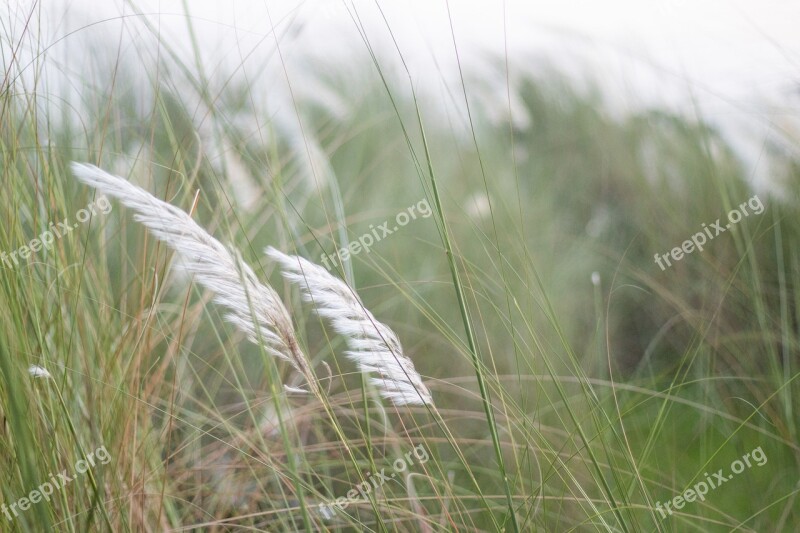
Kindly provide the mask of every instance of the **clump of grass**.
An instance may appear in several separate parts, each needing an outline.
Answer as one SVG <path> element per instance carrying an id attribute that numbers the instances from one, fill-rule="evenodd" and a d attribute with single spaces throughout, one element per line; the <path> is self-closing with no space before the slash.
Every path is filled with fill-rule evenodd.
<path id="1" fill-rule="evenodd" d="M 0 412 L 5 422 L 0 447 L 4 501 L 8 506 L 103 443 L 113 459 L 5 524 L 13 530 L 112 530 L 232 529 L 361 531 L 530 530 L 785 530 L 797 522 L 798 303 L 798 162 L 790 155 L 770 146 L 764 153 L 784 191 L 784 199 L 750 188 L 745 167 L 720 131 L 685 117 L 652 109 L 617 118 L 606 112 L 600 90 L 579 90 L 555 71 L 536 77 L 498 58 L 496 76 L 511 68 L 517 80 L 498 102 L 467 75 L 460 88 L 471 112 L 414 91 L 376 54 L 362 69 L 324 70 L 325 100 L 293 97 L 299 128 L 271 116 L 253 97 L 258 83 L 234 79 L 219 88 L 166 44 L 159 64 L 113 61 L 118 77 L 98 73 L 78 103 L 80 122 L 36 90 L 42 70 L 27 71 L 21 56 L 4 67 L 9 74 L 0 94 L 0 152 L 4 181 L 0 250 L 13 251 L 51 222 L 72 218 L 93 192 L 74 183 L 69 160 L 98 161 L 115 173 L 136 174 L 154 196 L 192 210 L 196 224 L 242 251 L 242 262 L 223 251 L 207 268 L 229 267 L 231 283 L 211 287 L 219 297 L 247 302 L 236 324 L 225 323 L 210 295 L 186 280 L 193 263 L 181 265 L 121 210 L 95 219 L 0 275 Z M 235 280 L 281 281 L 261 252 L 268 244 L 310 260 L 337 249 L 424 197 L 430 200 L 435 216 L 411 224 L 346 262 L 340 274 L 381 329 L 401 390 L 409 382 L 421 395 L 420 402 L 383 402 L 393 388 L 353 370 L 350 353 L 380 339 L 344 339 L 335 322 L 353 317 L 328 309 L 334 324 L 299 313 L 284 319 L 278 337 L 305 355 L 298 372 L 321 386 L 313 395 L 283 394 L 279 370 L 268 356 L 270 320 L 250 344 L 241 342 L 256 311 L 249 296 L 264 291 L 252 282 L 242 301 Z M 664 272 L 653 263 L 653 255 L 676 245 L 758 191 L 767 208 Z M 655 507 L 760 445 L 768 460 L 664 520 Z M 342 509 L 320 511 L 421 445 L 431 455 Z M 174 221 L 147 219 L 173 241 L 186 237 Z M 269 298 L 299 308 L 294 291 Z M 48 370 L 51 379 L 33 379 L 31 365 Z M 130 73 L 157 72 L 161 84 Z M 294 260 L 278 257 L 298 275 Z M 504 119 L 498 104 L 514 110 Z"/>

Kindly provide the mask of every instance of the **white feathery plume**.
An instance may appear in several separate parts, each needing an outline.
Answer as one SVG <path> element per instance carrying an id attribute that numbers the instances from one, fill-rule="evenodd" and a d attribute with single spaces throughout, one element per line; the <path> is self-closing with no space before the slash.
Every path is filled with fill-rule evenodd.
<path id="1" fill-rule="evenodd" d="M 272 355 L 291 364 L 306 380 L 314 391 L 318 388 L 309 364 L 295 337 L 290 315 L 273 288 L 259 282 L 254 272 L 242 259 L 237 250 L 227 248 L 203 229 L 184 211 L 155 197 L 141 188 L 120 177 L 114 176 L 93 165 L 73 162 L 71 167 L 74 174 L 80 181 L 118 199 L 126 206 L 136 212 L 134 219 L 148 227 L 154 236 L 168 245 L 183 258 L 185 269 L 203 286 L 215 294 L 214 301 L 229 310 L 225 318 L 246 334 L 251 341 L 257 344 L 260 337 L 265 341 L 265 349 Z"/>
<path id="2" fill-rule="evenodd" d="M 299 285 L 304 301 L 312 302 L 318 315 L 330 320 L 335 331 L 345 337 L 349 350 L 345 354 L 355 362 L 362 372 L 372 372 L 378 374 L 380 378 L 372 378 L 371 382 L 380 390 L 381 395 L 397 405 L 414 404 L 419 405 L 426 404 L 433 405 L 432 397 L 410 359 L 403 354 L 401 345 L 396 335 L 389 327 L 375 319 L 371 312 L 367 310 L 353 289 L 321 267 L 297 256 L 289 256 L 269 246 L 265 251 L 268 256 L 282 266 L 282 274 L 289 282 Z"/>
<path id="3" fill-rule="evenodd" d="M 52 375 L 44 368 L 40 366 L 36 365 L 31 365 L 28 369 L 29 374 L 34 378 L 52 378 Z"/>

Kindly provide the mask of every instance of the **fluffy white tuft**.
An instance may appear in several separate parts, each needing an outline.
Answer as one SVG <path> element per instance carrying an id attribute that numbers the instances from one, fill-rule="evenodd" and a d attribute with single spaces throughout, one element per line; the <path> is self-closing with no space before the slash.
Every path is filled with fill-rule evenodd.
<path id="1" fill-rule="evenodd" d="M 118 199 L 126 206 L 136 212 L 135 219 L 149 228 L 152 234 L 182 256 L 184 268 L 203 286 L 215 294 L 214 301 L 229 310 L 225 318 L 246 334 L 252 342 L 258 343 L 259 338 L 265 340 L 265 348 L 271 355 L 288 362 L 304 377 L 311 387 L 317 387 L 305 355 L 297 343 L 289 313 L 274 290 L 270 287 L 259 282 L 255 274 L 234 248 L 228 249 L 203 229 L 184 211 L 155 197 L 141 188 L 120 177 L 114 176 L 93 165 L 72 162 L 72 171 L 80 181 Z"/>
<path id="2" fill-rule="evenodd" d="M 289 256 L 269 246 L 265 251 L 268 256 L 282 266 L 282 274 L 289 282 L 299 285 L 304 300 L 313 303 L 317 314 L 331 321 L 333 328 L 346 339 L 349 349 L 346 355 L 355 362 L 361 371 L 376 373 L 381 377 L 371 379 L 383 396 L 397 405 L 412 404 L 420 405 L 425 404 L 433 405 L 432 397 L 410 359 L 403 354 L 399 340 L 390 328 L 377 320 L 365 307 L 355 292 L 341 280 L 333 276 L 322 267 L 297 256 Z"/>
<path id="3" fill-rule="evenodd" d="M 27 369 L 30 375 L 35 378 L 52 378 L 52 375 L 44 368 L 40 366 L 36 365 L 32 365 Z"/>

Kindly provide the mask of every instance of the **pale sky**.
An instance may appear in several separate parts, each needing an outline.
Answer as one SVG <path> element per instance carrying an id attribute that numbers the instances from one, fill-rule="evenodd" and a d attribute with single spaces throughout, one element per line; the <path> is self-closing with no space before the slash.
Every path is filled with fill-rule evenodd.
<path id="1" fill-rule="evenodd" d="M 558 52 L 566 48 L 582 49 L 589 61 L 593 55 L 618 55 L 620 61 L 655 63 L 665 72 L 722 90 L 726 94 L 762 93 L 769 96 L 779 94 L 782 83 L 790 87 L 800 70 L 800 1 L 665 0 L 647 1 L 621 0 L 562 0 L 558 2 L 454 0 L 449 3 L 459 48 L 465 47 L 462 60 L 469 60 L 471 47 L 502 51 L 506 39 L 512 54 L 525 50 Z M 297 17 L 282 26 L 298 29 L 303 34 L 292 46 L 319 49 L 331 54 L 345 52 L 358 38 L 341 0 L 235 0 L 231 1 L 189 0 L 188 6 L 197 24 L 208 32 L 198 38 L 220 53 L 232 51 L 236 39 L 254 39 L 267 33 L 271 26 L 266 7 L 275 23 L 290 13 Z M 446 2 L 431 0 L 384 0 L 379 3 L 406 53 L 434 56 L 442 62 L 453 54 Z M 63 0 L 72 15 L 61 29 L 69 29 L 131 11 L 118 1 Z M 135 3 L 154 20 L 160 20 L 164 32 L 172 37 L 185 37 L 185 21 L 178 15 L 185 12 L 182 0 L 142 0 Z M 348 1 L 376 35 L 385 29 L 372 0 Z M 84 31 L 103 31 L 114 24 L 101 24 Z"/>
<path id="2" fill-rule="evenodd" d="M 507 45 L 512 68 L 536 68 L 535 58 L 546 58 L 555 66 L 579 79 L 587 76 L 605 88 L 612 108 L 624 111 L 656 103 L 701 114 L 703 118 L 750 138 L 751 152 L 773 127 L 796 129 L 800 108 L 800 1 L 655 0 L 650 2 L 629 0 L 536 2 L 528 0 L 452 0 L 449 5 L 460 59 L 466 72 L 479 67 L 489 51 L 502 56 Z M 249 54 L 248 64 L 263 65 L 274 52 L 275 42 L 269 31 L 273 24 L 278 25 L 283 58 L 290 73 L 295 59 L 310 55 L 332 63 L 349 61 L 355 50 L 363 57 L 364 46 L 342 2 L 333 0 L 187 0 L 205 67 L 212 72 L 222 64 L 234 69 Z M 458 72 L 446 2 L 434 0 L 383 0 L 378 2 L 412 71 L 415 85 L 422 89 L 456 83 Z M 106 36 L 112 43 L 135 48 L 137 40 L 156 42 L 136 17 L 119 17 L 133 12 L 119 0 L 53 0 L 45 9 L 52 19 L 45 38 L 52 40 L 83 27 L 61 45 L 86 38 L 99 40 Z M 182 0 L 142 0 L 135 3 L 160 30 L 162 38 L 189 54 L 191 49 Z M 362 19 L 372 41 L 390 58 L 398 58 L 374 0 L 347 1 Z"/>

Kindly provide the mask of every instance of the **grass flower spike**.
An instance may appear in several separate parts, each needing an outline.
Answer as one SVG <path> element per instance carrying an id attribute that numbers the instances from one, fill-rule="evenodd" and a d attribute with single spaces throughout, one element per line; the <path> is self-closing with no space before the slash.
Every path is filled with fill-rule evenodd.
<path id="1" fill-rule="evenodd" d="M 254 272 L 242 259 L 237 250 L 227 248 L 203 229 L 184 211 L 155 197 L 141 188 L 120 177 L 114 176 L 93 165 L 72 163 L 72 171 L 80 181 L 118 199 L 126 206 L 136 212 L 135 219 L 149 228 L 153 235 L 168 245 L 184 259 L 184 267 L 201 285 L 215 294 L 214 301 L 228 310 L 227 319 L 247 335 L 252 342 L 258 343 L 259 338 L 263 339 L 268 353 L 291 364 L 306 380 L 313 389 L 317 388 L 310 366 L 296 339 L 289 313 L 274 290 L 269 286 L 259 282 Z"/>
<path id="2" fill-rule="evenodd" d="M 353 289 L 321 267 L 297 256 L 289 256 L 269 246 L 265 253 L 282 266 L 283 275 L 289 282 L 299 285 L 304 300 L 313 303 L 317 314 L 331 321 L 335 331 L 345 337 L 349 350 L 346 355 L 355 362 L 362 372 L 375 373 L 381 377 L 371 379 L 383 396 L 397 405 L 413 404 L 412 405 L 433 404 L 432 397 L 410 359 L 403 354 L 401 345 L 396 335 L 389 327 L 375 319 L 371 312 L 367 310 Z"/>

